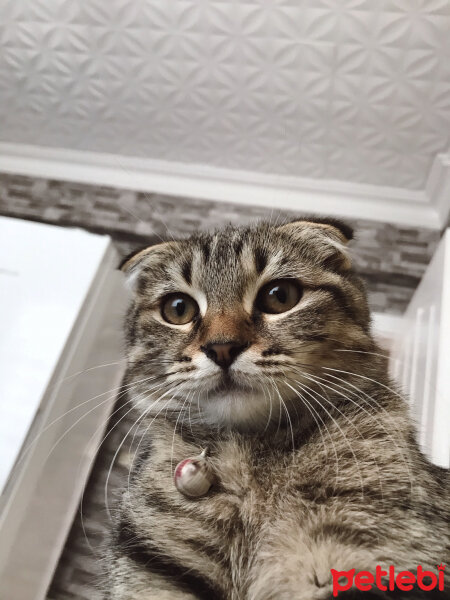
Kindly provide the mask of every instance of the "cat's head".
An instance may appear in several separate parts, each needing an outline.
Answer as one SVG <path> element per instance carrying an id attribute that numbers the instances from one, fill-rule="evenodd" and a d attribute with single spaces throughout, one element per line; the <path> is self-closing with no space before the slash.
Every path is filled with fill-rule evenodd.
<path id="1" fill-rule="evenodd" d="M 345 369 L 349 357 L 342 349 L 366 349 L 371 343 L 368 306 L 362 284 L 352 271 L 346 243 L 352 238 L 352 229 L 339 221 L 302 219 L 282 225 L 264 223 L 244 228 L 229 227 L 213 233 L 196 234 L 187 239 L 162 243 L 141 250 L 128 257 L 122 265 L 134 294 L 127 321 L 128 380 L 136 406 L 150 415 L 175 411 L 181 420 L 197 420 L 207 424 L 241 428 L 265 428 L 269 422 L 283 418 L 285 414 L 317 408 L 307 391 L 325 385 L 328 368 Z"/>

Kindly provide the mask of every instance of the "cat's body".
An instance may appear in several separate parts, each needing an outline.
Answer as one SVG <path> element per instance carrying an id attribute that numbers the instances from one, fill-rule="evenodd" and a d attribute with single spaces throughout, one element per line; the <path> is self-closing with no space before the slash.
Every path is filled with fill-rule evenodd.
<path id="1" fill-rule="evenodd" d="M 141 419 L 142 451 L 118 512 L 109 550 L 108 599 L 135 600 L 192 598 L 242 600 L 310 600 L 332 597 L 331 569 L 375 572 L 376 566 L 415 571 L 419 565 L 436 573 L 436 565 L 450 558 L 449 506 L 444 471 L 430 465 L 418 450 L 407 407 L 386 375 L 386 361 L 371 337 L 366 299 L 359 280 L 353 275 L 343 246 L 348 230 L 341 225 L 301 222 L 281 227 L 265 225 L 253 229 L 232 230 L 160 246 L 139 253 L 126 264 L 136 290 L 128 321 L 128 386 Z M 206 496 L 187 498 L 174 486 L 173 469 L 180 460 L 199 454 L 201 448 L 208 448 L 208 462 L 217 480 Z M 174 294 L 181 292 L 198 301 L 195 316 L 186 323 L 169 323 L 189 317 L 188 299 L 177 314 L 171 309 L 180 305 Z M 421 598 L 418 588 L 404 597 Z M 302 282 L 296 291 L 291 282 Z"/>

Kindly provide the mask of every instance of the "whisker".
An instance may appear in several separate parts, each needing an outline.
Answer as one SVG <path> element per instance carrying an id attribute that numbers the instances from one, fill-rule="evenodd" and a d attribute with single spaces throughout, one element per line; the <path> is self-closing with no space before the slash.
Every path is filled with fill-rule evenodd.
<path id="1" fill-rule="evenodd" d="M 171 452 L 170 465 L 170 473 L 173 473 L 173 455 L 175 440 L 177 426 L 181 415 L 187 400 L 187 396 L 184 400 L 175 422 L 173 435 L 172 438 Z"/>
<path id="2" fill-rule="evenodd" d="M 138 383 L 151 380 L 155 378 L 148 377 L 135 383 L 134 382 L 126 385 L 121 384 L 78 404 L 62 414 L 45 426 L 27 446 L 23 449 L 21 456 L 18 460 L 17 465 L 21 464 L 27 454 L 39 440 L 42 435 L 51 427 L 65 417 L 81 407 L 111 392 L 116 392 L 117 390 L 121 390 L 118 396 L 119 399 L 124 394 L 132 387 Z M 114 393 L 107 398 L 85 414 L 82 418 L 83 418 L 111 399 L 114 395 Z M 51 455 L 52 449 L 46 459 Z M 59 443 L 59 439 L 57 443 Z"/>
<path id="3" fill-rule="evenodd" d="M 141 401 L 137 402 L 137 398 L 145 396 L 146 392 L 144 392 L 135 397 L 131 398 L 126 403 L 122 404 L 108 416 L 108 421 L 110 421 L 114 415 L 124 409 L 127 405 L 136 403 L 136 406 L 133 405 L 114 425 L 106 434 L 97 446 L 95 453 L 96 455 L 100 448 L 109 436 L 125 417 L 141 403 Z M 103 421 L 96 429 L 90 439 L 91 440 L 96 436 L 99 430 L 103 428 L 105 423 Z M 80 503 L 80 507 L 81 519 L 83 519 L 82 515 L 83 509 L 84 494 L 85 490 L 83 490 Z M 158 389 L 164 385 L 164 383 L 156 386 L 152 386 L 147 393 L 151 394 L 153 390 Z M 87 542 L 91 549 L 92 549 L 85 530 L 83 520 L 82 523 L 82 527 Z M 133 386 L 133 383 L 126 387 Z M 117 398 L 120 399 L 120 394 Z M 144 397 L 142 401 L 146 400 Z"/>
<path id="4" fill-rule="evenodd" d="M 410 483 L 411 493 L 412 494 L 414 485 L 410 466 L 406 459 L 403 451 L 397 443 L 395 439 L 381 422 L 379 425 L 381 426 L 387 435 L 387 437 L 397 449 L 406 467 Z M 331 385 L 331 382 L 317 375 L 310 374 L 309 377 L 315 379 L 317 384 L 321 387 L 325 387 L 345 398 L 357 406 L 361 411 L 367 413 L 371 418 L 375 419 L 375 416 L 369 412 L 362 406 L 356 403 L 349 397 L 333 387 L 330 387 L 318 381 L 325 381 Z M 327 373 L 327 377 L 330 377 L 352 387 L 360 393 L 364 395 L 368 400 L 372 402 L 389 417 L 390 415 L 383 406 L 365 392 L 352 384 L 340 378 Z M 340 388 L 346 392 L 351 393 L 361 400 L 365 400 L 360 395 L 350 391 L 336 383 L 333 385 Z M 299 372 L 306 377 L 306 375 L 301 369 L 295 369 Z M 400 427 L 395 429 L 400 432 Z"/>
<path id="5" fill-rule="evenodd" d="M 114 393 L 107 398 L 93 407 L 76 420 L 69 428 L 67 428 L 54 444 L 47 455 L 45 460 L 47 461 L 48 459 L 59 444 L 81 421 L 94 411 L 107 402 L 111 400 L 114 396 Z M 120 398 L 126 392 L 121 392 L 118 398 Z M 103 427 L 104 423 L 99 426 Z M 127 404 L 133 400 L 131 400 L 126 403 Z M 67 412 L 72 412 L 71 410 Z M 107 418 L 109 419 L 111 415 Z"/>
<path id="6" fill-rule="evenodd" d="M 83 533 L 86 541 L 93 554 L 95 554 L 93 549 L 88 538 L 86 530 L 84 523 L 83 514 L 83 506 L 84 502 L 85 488 L 83 490 L 80 502 L 80 517 Z M 134 409 L 134 405 L 120 420 L 116 423 L 101 441 L 98 445 L 95 453 L 97 454 L 100 448 L 107 438 L 121 421 L 130 412 Z M 115 414 L 121 410 L 128 404 L 136 402 L 136 398 L 132 398 L 124 404 L 122 405 L 110 415 L 110 419 Z M 99 429 L 98 427 L 91 437 L 91 441 L 94 436 L 95 436 Z M 99 427 L 103 427 L 103 423 L 102 425 Z"/>
<path id="7" fill-rule="evenodd" d="M 48 390 L 51 390 L 59 386 L 64 383 L 82 375 L 98 369 L 116 365 L 120 364 L 124 366 L 126 361 L 122 358 L 121 360 L 112 362 L 95 365 L 72 374 L 60 379 L 56 381 L 53 385 L 49 386 Z"/>
<path id="8" fill-rule="evenodd" d="M 339 460 L 337 451 L 336 446 L 329 430 L 324 420 L 320 414 L 304 396 L 300 393 L 295 390 L 294 391 L 306 405 L 317 426 L 319 433 L 320 434 L 326 455 L 328 458 L 328 449 L 322 432 L 322 428 L 316 419 L 320 419 L 322 425 L 325 429 L 332 445 L 335 457 L 336 472 L 335 481 L 335 489 L 339 478 Z M 287 382 L 285 382 L 288 386 Z"/>
<path id="9" fill-rule="evenodd" d="M 369 452 L 371 455 L 378 473 L 379 482 L 382 499 L 383 498 L 382 487 L 382 482 L 380 470 L 378 462 L 373 452 L 369 447 Z M 336 405 L 334 408 L 353 426 L 363 441 L 365 438 L 361 433 L 359 429 L 352 420 L 345 415 Z M 349 399 L 346 395 L 345 398 L 354 404 L 358 409 L 363 411 L 367 414 L 373 419 L 376 417 L 370 413 L 350 398 Z M 322 385 L 332 391 L 336 391 L 330 387 L 317 381 L 315 376 L 311 375 L 311 376 L 307 378 L 314 382 L 315 381 L 323 390 Z M 333 407 L 333 403 L 328 399 L 329 405 L 330 403 Z"/>
<path id="10" fill-rule="evenodd" d="M 385 389 L 386 389 L 398 397 L 403 401 L 405 400 L 402 395 L 388 386 L 369 377 L 348 371 L 333 368 L 329 367 L 321 367 L 324 369 L 355 376 L 379 385 Z"/>
<path id="11" fill-rule="evenodd" d="M 127 489 L 129 492 L 130 486 L 130 481 L 131 475 L 141 444 L 143 440 L 143 436 L 141 436 L 140 440 L 136 448 L 132 458 L 129 465 L 127 483 Z M 142 421 L 150 413 L 153 407 L 161 398 L 157 398 L 144 412 Z M 139 430 L 136 423 L 135 430 L 130 444 L 130 448 L 133 448 L 136 436 Z M 170 399 L 171 400 L 173 399 L 173 395 Z M 173 389 L 171 386 L 171 390 Z"/>
<path id="12" fill-rule="evenodd" d="M 268 417 L 266 425 L 263 431 L 264 434 L 267 430 L 271 422 L 273 409 L 272 397 L 271 396 L 270 389 L 267 390 L 268 394 L 270 408 Z M 266 391 L 265 386 L 262 386 L 264 397 L 266 397 Z"/>
<path id="13" fill-rule="evenodd" d="M 280 400 L 280 404 L 281 404 L 286 414 L 286 416 L 288 420 L 289 425 L 291 434 L 292 450 L 292 460 L 294 460 L 295 456 L 295 442 L 292 423 L 289 412 L 284 401 L 283 400 L 275 381 L 271 378 L 270 378 L 274 386 L 274 388 Z"/>
<path id="14" fill-rule="evenodd" d="M 360 350 L 356 350 L 345 348 L 338 348 L 333 351 L 340 352 L 347 352 L 377 356 L 382 358 L 389 359 L 391 355 L 375 352 L 366 351 Z M 403 361 L 399 359 L 401 363 Z"/>
<path id="15" fill-rule="evenodd" d="M 129 400 L 120 406 L 109 416 L 108 421 L 116 414 L 125 408 L 129 404 L 133 403 L 132 408 L 127 411 L 114 425 L 107 433 L 100 442 L 97 446 L 95 454 L 97 454 L 100 448 L 112 432 L 127 415 L 139 405 L 141 401 L 145 401 L 145 397 L 140 401 L 136 403 L 137 399 L 134 397 Z M 85 490 L 84 488 L 83 490 L 80 503 L 80 514 L 82 527 L 85 538 L 88 545 L 94 554 L 94 552 L 91 545 L 88 539 L 83 520 L 83 506 Z M 98 432 L 100 428 L 104 426 L 103 422 L 95 431 L 90 440 L 94 438 Z M 139 397 L 143 397 L 144 393 L 137 396 Z M 108 507 L 106 501 L 106 507 Z"/>
<path id="16" fill-rule="evenodd" d="M 108 504 L 107 492 L 108 484 L 112 469 L 118 454 L 125 441 L 129 434 L 130 429 L 118 447 L 111 462 L 108 472 L 105 484 L 104 492 L 105 504 L 108 517 L 111 521 L 111 515 Z M 133 410 L 135 409 L 135 406 L 131 406 L 133 407 L 124 414 L 115 425 L 113 429 Z M 166 391 L 163 396 L 159 397 L 153 402 L 151 406 L 153 407 L 155 403 L 160 401 L 167 393 L 170 393 L 170 391 Z M 109 436 L 112 430 L 109 431 L 107 435 L 102 442 L 103 443 L 107 436 Z M 150 394 L 147 394 L 144 399 L 144 400 L 149 398 Z"/>
<path id="17" fill-rule="evenodd" d="M 192 430 L 192 426 L 191 413 L 192 403 L 190 400 L 189 404 L 188 417 L 188 421 L 192 437 L 194 437 L 193 428 Z M 190 398 L 190 393 L 189 396 Z"/>
<path id="18" fill-rule="evenodd" d="M 410 464 L 407 459 L 403 450 L 398 444 L 394 437 L 390 433 L 388 429 L 380 422 L 381 426 L 386 433 L 387 437 L 391 441 L 398 451 L 406 467 L 410 484 L 410 493 L 413 494 L 414 482 Z M 347 381 L 333 375 L 327 373 L 327 377 L 330 377 L 345 384 L 350 386 L 365 396 L 367 401 L 373 402 L 388 418 L 392 416 L 383 406 L 361 389 Z M 351 393 L 362 400 L 365 398 L 361 398 L 356 393 L 349 390 L 336 383 L 333 384 L 325 379 L 330 385 L 333 385 L 342 389 L 346 392 Z M 341 393 L 337 390 L 334 390 L 345 398 L 351 400 L 347 396 Z M 401 432 L 400 427 L 394 427 L 395 431 Z M 368 414 L 375 419 L 375 415 Z M 324 379 L 316 375 L 320 379 Z"/>
<path id="19" fill-rule="evenodd" d="M 303 391 L 308 394 L 308 396 L 318 403 L 322 410 L 324 410 L 331 420 L 336 426 L 345 440 L 355 461 L 358 470 L 360 482 L 361 492 L 361 499 L 364 500 L 364 487 L 363 483 L 362 474 L 357 457 L 347 437 L 337 421 L 315 396 L 315 395 L 311 393 L 313 390 L 309 391 L 310 387 L 302 385 L 299 381 L 295 380 L 296 382 Z M 330 402 L 324 398 L 321 394 L 318 395 L 326 401 Z"/>
<path id="20" fill-rule="evenodd" d="M 131 474 L 133 466 L 138 454 L 139 449 L 141 445 L 151 426 L 155 420 L 166 407 L 172 400 L 175 394 L 172 395 L 156 414 L 152 419 L 141 436 L 137 447 L 134 454 L 129 470 L 127 482 L 127 488 L 129 492 L 130 486 Z M 167 394 L 171 394 L 182 382 L 177 383 L 179 384 L 174 384 L 162 396 L 157 398 L 156 400 L 149 408 L 146 412 L 145 417 L 149 414 L 156 402 L 160 402 L 163 397 Z"/>

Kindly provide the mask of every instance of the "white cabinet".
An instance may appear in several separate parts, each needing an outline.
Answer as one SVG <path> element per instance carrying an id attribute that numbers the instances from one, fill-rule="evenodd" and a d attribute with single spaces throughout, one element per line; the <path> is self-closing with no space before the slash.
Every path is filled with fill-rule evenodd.
<path id="1" fill-rule="evenodd" d="M 446 467 L 450 467 L 450 229 L 447 229 L 431 262 L 403 317 L 401 329 L 397 336 L 391 360 L 391 373 L 409 397 L 411 410 L 419 429 L 419 437 L 422 448 L 434 463 Z"/>
<path id="2" fill-rule="evenodd" d="M 40 600 L 44 598 L 72 522 L 99 443 L 116 397 L 114 390 L 120 383 L 123 371 L 121 328 L 125 294 L 119 273 L 115 272 L 117 258 L 109 237 L 93 235 L 81 230 L 56 227 L 0 217 L 0 600 Z"/>

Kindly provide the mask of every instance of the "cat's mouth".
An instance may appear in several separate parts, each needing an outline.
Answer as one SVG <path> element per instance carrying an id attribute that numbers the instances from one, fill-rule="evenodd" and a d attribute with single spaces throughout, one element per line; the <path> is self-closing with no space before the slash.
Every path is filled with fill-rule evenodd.
<path id="1" fill-rule="evenodd" d="M 230 375 L 228 372 L 224 372 L 220 379 L 211 391 L 214 393 L 220 394 L 224 393 L 243 392 L 250 391 L 250 388 L 246 385 Z"/>

